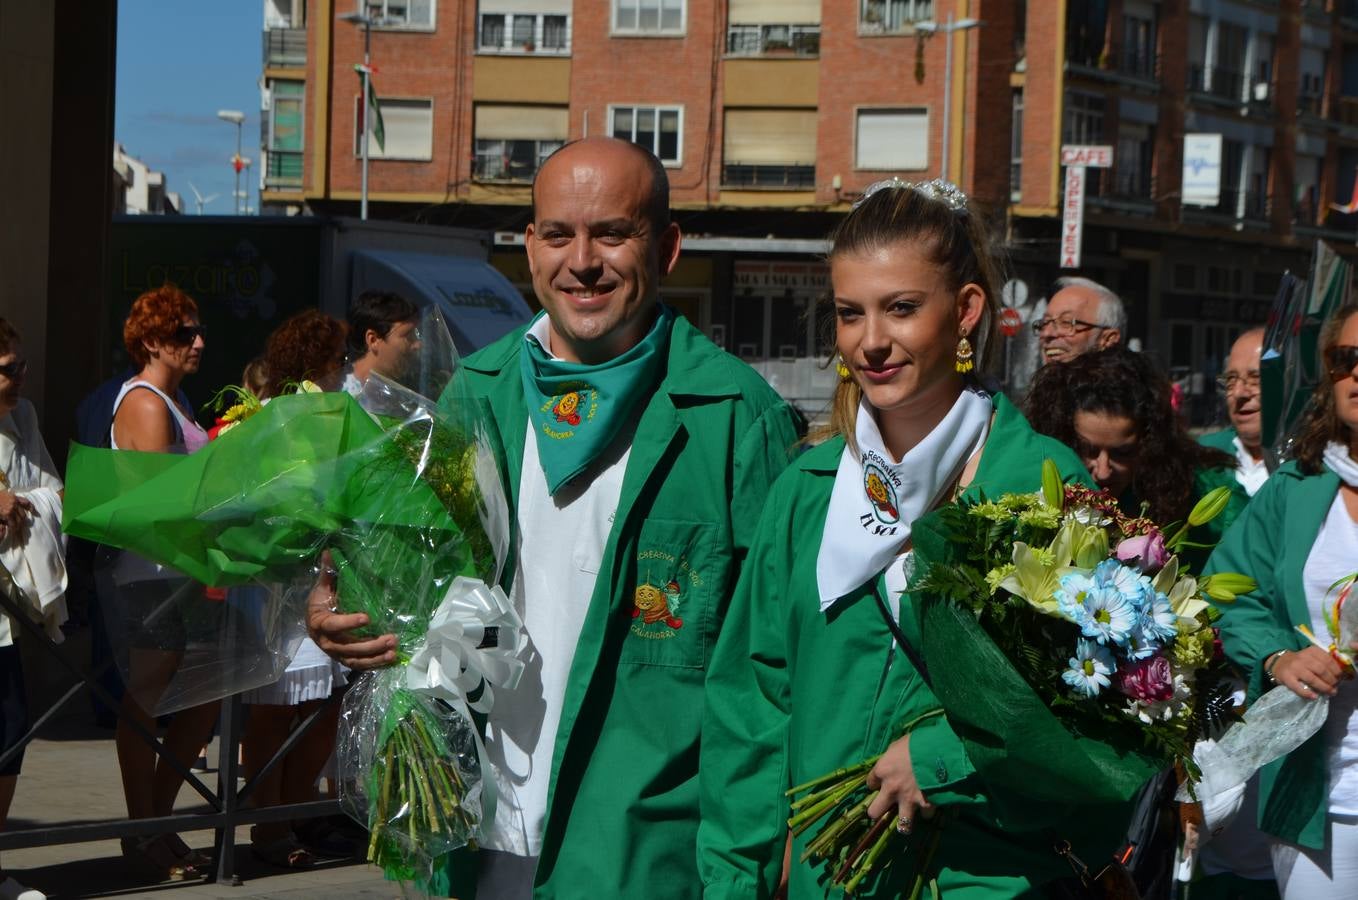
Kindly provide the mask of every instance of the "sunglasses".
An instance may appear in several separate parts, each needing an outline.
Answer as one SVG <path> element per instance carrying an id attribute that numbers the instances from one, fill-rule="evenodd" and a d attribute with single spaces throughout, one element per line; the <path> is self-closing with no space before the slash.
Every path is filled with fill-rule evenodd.
<path id="1" fill-rule="evenodd" d="M 1325 355 L 1328 373 L 1332 381 L 1340 381 L 1349 376 L 1358 365 L 1358 345 L 1337 345 L 1328 349 Z"/>
<path id="2" fill-rule="evenodd" d="M 10 363 L 0 365 L 0 374 L 9 379 L 16 379 L 25 375 L 28 369 L 28 361 L 25 359 L 18 359 Z"/>
<path id="3" fill-rule="evenodd" d="M 192 344 L 196 338 L 206 338 L 206 329 L 202 324 L 190 326 L 186 325 L 178 328 L 171 334 L 170 341 L 176 344 L 187 345 Z"/>

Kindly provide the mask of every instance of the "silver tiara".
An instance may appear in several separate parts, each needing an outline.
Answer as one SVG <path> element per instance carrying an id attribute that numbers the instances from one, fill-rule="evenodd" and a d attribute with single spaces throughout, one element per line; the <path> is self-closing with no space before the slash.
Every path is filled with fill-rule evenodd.
<path id="1" fill-rule="evenodd" d="M 917 183 L 905 181 L 896 177 L 875 182 L 866 188 L 859 199 L 852 204 L 851 211 L 855 210 L 875 194 L 885 189 L 908 189 L 913 190 L 928 198 L 942 203 L 952 211 L 967 211 L 968 197 L 953 183 L 942 179 L 938 179 Z"/>

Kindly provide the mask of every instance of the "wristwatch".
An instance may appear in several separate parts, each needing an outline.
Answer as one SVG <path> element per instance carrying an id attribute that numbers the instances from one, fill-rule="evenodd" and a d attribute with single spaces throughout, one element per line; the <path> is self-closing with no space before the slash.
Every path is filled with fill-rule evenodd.
<path id="1" fill-rule="evenodd" d="M 1277 663 L 1283 656 L 1290 651 L 1284 649 L 1275 652 L 1267 658 L 1264 663 L 1263 670 L 1265 676 L 1272 684 L 1276 685 L 1280 684 L 1274 673 Z"/>

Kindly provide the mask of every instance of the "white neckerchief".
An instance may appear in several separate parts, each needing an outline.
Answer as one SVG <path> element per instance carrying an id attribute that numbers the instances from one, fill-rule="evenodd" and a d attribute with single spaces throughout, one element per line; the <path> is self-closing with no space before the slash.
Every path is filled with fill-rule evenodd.
<path id="1" fill-rule="evenodd" d="M 1238 436 L 1233 439 L 1238 463 L 1236 473 L 1237 480 L 1244 488 L 1248 496 L 1253 497 L 1270 475 L 1264 458 L 1257 459 L 1250 453 Z"/>
<path id="2" fill-rule="evenodd" d="M 1351 487 L 1358 488 L 1358 462 L 1351 457 L 1347 448 L 1338 442 L 1329 442 L 1324 451 L 1323 458 L 1326 465 L 1339 476 L 1344 483 Z"/>
<path id="3" fill-rule="evenodd" d="M 984 442 L 994 410 L 988 395 L 970 389 L 964 390 L 942 421 L 897 463 L 886 450 L 872 410 L 865 401 L 860 404 L 855 427 L 857 454 L 846 445 L 838 468 L 828 508 L 817 561 L 817 578 L 821 611 L 878 574 L 909 540 L 912 523 L 930 509 L 954 482 L 969 459 Z"/>

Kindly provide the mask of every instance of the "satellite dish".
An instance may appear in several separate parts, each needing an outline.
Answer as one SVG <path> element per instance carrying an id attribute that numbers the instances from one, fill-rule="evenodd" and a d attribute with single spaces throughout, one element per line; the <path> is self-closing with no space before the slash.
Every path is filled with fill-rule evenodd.
<path id="1" fill-rule="evenodd" d="M 1026 282 L 1019 279 L 1012 279 L 1005 283 L 1001 290 L 1001 294 L 1005 306 L 1019 308 L 1026 305 L 1029 297 L 1029 290 Z"/>

